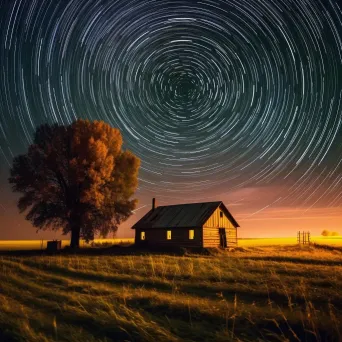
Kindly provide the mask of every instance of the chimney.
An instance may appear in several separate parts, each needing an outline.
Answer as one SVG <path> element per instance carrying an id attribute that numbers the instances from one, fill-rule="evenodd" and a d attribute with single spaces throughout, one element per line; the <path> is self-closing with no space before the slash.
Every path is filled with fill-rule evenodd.
<path id="1" fill-rule="evenodd" d="M 152 209 L 153 211 L 156 207 L 156 199 L 154 198 L 152 198 Z"/>

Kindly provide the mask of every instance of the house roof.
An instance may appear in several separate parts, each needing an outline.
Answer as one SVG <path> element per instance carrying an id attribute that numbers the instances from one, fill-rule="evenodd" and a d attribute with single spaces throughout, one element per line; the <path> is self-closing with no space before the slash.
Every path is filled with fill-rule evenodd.
<path id="1" fill-rule="evenodd" d="M 203 226 L 206 221 L 219 206 L 225 213 L 235 227 L 239 227 L 239 225 L 222 202 L 218 201 L 216 202 L 193 203 L 187 204 L 183 204 L 164 206 L 159 206 L 152 210 L 151 210 L 137 222 L 132 227 L 132 229 L 161 228 L 190 228 Z"/>

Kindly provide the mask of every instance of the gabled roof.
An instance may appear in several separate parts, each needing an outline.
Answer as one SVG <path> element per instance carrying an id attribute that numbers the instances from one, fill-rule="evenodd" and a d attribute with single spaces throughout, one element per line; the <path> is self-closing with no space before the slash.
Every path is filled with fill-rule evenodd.
<path id="1" fill-rule="evenodd" d="M 217 208 L 220 206 L 232 223 L 235 227 L 239 227 L 239 225 L 222 202 L 218 201 L 216 202 L 193 203 L 187 204 L 183 204 L 164 206 L 159 206 L 152 210 L 151 210 L 137 222 L 132 227 L 132 229 L 161 228 L 188 228 L 201 227 Z"/>

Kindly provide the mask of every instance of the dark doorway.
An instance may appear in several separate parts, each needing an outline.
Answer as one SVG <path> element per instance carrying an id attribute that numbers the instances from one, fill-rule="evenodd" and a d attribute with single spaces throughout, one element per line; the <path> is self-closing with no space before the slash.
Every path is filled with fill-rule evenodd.
<path id="1" fill-rule="evenodd" d="M 220 243 L 220 247 L 222 248 L 226 248 L 227 247 L 227 243 L 226 236 L 225 228 L 219 228 Z"/>

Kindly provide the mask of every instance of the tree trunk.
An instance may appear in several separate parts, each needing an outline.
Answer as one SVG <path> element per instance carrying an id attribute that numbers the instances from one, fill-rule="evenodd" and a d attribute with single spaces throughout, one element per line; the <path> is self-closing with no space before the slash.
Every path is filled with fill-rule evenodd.
<path id="1" fill-rule="evenodd" d="M 78 225 L 71 230 L 71 236 L 70 247 L 74 249 L 75 249 L 79 248 L 80 232 L 80 228 Z"/>

